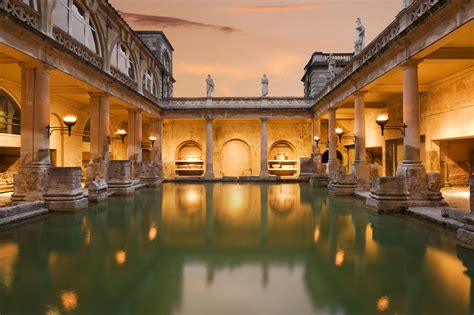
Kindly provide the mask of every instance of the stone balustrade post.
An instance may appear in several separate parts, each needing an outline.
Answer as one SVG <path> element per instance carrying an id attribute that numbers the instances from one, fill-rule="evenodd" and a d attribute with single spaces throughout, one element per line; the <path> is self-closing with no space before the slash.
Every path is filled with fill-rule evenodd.
<path id="1" fill-rule="evenodd" d="M 261 118 L 261 157 L 260 155 L 261 160 L 261 164 L 260 177 L 262 178 L 266 178 L 269 176 L 268 169 L 268 152 L 267 131 L 267 118 Z"/>
<path id="2" fill-rule="evenodd" d="M 212 126 L 213 119 L 211 118 L 207 118 L 206 121 L 206 167 L 205 178 L 206 178 L 210 179 L 214 177 L 213 166 L 213 124 Z"/>

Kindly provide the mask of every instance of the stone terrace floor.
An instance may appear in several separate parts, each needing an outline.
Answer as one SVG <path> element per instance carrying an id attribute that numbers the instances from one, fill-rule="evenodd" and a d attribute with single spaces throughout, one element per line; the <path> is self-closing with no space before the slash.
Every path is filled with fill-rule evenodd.
<path id="1" fill-rule="evenodd" d="M 469 198 L 469 187 L 448 187 L 442 189 L 442 193 L 445 200 L 449 205 L 449 206 L 453 208 L 457 208 L 469 212 L 470 203 Z"/>

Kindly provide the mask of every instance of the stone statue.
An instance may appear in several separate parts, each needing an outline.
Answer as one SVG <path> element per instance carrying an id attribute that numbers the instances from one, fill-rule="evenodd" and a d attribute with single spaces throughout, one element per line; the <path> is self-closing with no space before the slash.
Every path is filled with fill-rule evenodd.
<path id="1" fill-rule="evenodd" d="M 329 78 L 332 79 L 336 76 L 336 62 L 335 58 L 334 58 L 332 53 L 330 53 L 328 59 L 328 68 Z"/>
<path id="2" fill-rule="evenodd" d="M 262 87 L 262 97 L 264 97 L 268 96 L 269 90 L 269 81 L 266 75 L 267 74 L 263 74 L 262 81 L 261 79 Z"/>
<path id="3" fill-rule="evenodd" d="M 356 21 L 356 35 L 354 45 L 355 54 L 357 55 L 358 54 L 364 49 L 365 31 L 365 27 L 363 26 L 360 18 L 357 18 Z"/>
<path id="4" fill-rule="evenodd" d="M 206 80 L 206 83 L 207 97 L 212 97 L 212 92 L 213 94 L 214 90 L 215 85 L 213 80 L 210 74 L 209 74 Z"/>

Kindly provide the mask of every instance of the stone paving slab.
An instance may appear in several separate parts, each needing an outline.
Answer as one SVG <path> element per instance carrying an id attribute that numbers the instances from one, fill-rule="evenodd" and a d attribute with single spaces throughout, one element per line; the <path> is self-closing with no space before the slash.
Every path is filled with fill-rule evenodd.
<path id="1" fill-rule="evenodd" d="M 16 205 L 8 206 L 4 207 L 0 207 L 0 226 L 6 224 L 22 220 L 43 214 L 47 213 L 49 211 L 46 207 L 46 203 L 43 201 L 35 201 L 37 202 L 24 203 Z"/>

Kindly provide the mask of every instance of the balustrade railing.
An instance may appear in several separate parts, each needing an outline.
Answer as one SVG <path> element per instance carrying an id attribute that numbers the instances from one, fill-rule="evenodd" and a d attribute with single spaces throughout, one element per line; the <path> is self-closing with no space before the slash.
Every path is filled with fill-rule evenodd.
<path id="1" fill-rule="evenodd" d="M 227 108 L 231 109 L 248 108 L 310 108 L 314 102 L 311 99 L 294 97 L 264 97 L 266 98 L 258 97 L 218 97 L 208 98 L 203 97 L 199 98 L 168 98 L 163 100 L 163 106 L 166 108 L 180 109 L 201 107 L 202 108 Z"/>
<path id="2" fill-rule="evenodd" d="M 0 0 L 0 8 L 13 16 L 17 19 L 34 28 L 39 28 L 40 22 L 40 17 L 39 13 L 29 6 L 22 1 L 18 0 Z"/>
<path id="3" fill-rule="evenodd" d="M 129 76 L 118 69 L 114 67 L 110 66 L 110 74 L 119 81 L 123 83 L 131 88 L 136 90 L 138 85 L 134 80 L 129 77 Z"/>

